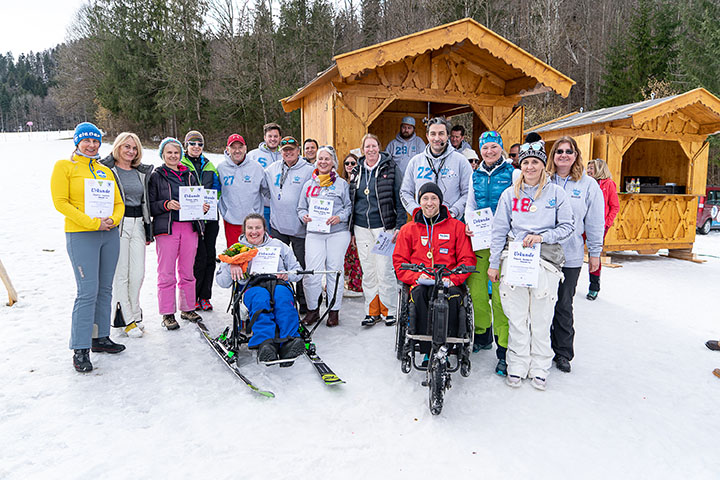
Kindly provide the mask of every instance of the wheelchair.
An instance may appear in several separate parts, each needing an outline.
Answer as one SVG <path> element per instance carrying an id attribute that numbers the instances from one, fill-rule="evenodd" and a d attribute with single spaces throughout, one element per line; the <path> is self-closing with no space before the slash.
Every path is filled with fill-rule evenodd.
<path id="1" fill-rule="evenodd" d="M 232 324 L 226 327 L 222 333 L 215 339 L 224 352 L 226 362 L 230 364 L 237 362 L 237 356 L 243 345 L 248 343 L 253 334 L 252 329 L 255 318 L 251 318 L 248 310 L 243 301 L 244 293 L 253 286 L 260 286 L 273 289 L 275 285 L 280 284 L 288 286 L 292 293 L 296 310 L 300 309 L 292 283 L 277 279 L 276 274 L 261 274 L 253 277 L 245 285 L 233 280 L 231 298 L 227 309 L 232 315 Z M 303 323 L 299 322 L 298 330 L 301 338 L 305 345 L 306 352 L 311 358 L 316 355 L 316 348 L 312 340 L 312 335 L 329 313 L 336 300 L 338 280 L 342 272 L 330 271 L 320 271 L 305 270 L 293 272 L 302 275 L 323 274 L 330 273 L 338 275 L 335 283 L 336 287 L 332 297 L 325 299 L 327 309 L 312 329 L 307 327 Z M 272 362 L 262 362 L 267 365 L 279 364 L 280 367 L 290 367 L 295 362 L 280 359 Z M 271 309 L 274 304 L 274 297 L 271 292 Z M 281 273 L 292 273 L 290 272 L 277 272 Z"/>
<path id="2" fill-rule="evenodd" d="M 428 312 L 427 332 L 417 332 L 417 314 L 414 303 L 410 303 L 410 286 L 404 283 L 399 293 L 395 348 L 397 357 L 401 364 L 401 371 L 407 375 L 412 369 L 426 372 L 426 379 L 422 384 L 429 387 L 429 409 L 433 415 L 439 415 L 442 410 L 445 390 L 451 388 L 451 374 L 459 370 L 462 377 L 469 377 L 471 369 L 471 357 L 474 333 L 474 319 L 472 302 L 466 284 L 459 285 L 462 296 L 458 317 L 458 325 L 465 325 L 465 333 L 461 336 L 452 337 L 448 336 L 449 309 L 447 297 L 448 289 L 442 280 L 453 274 L 461 274 L 475 272 L 475 267 L 461 265 L 454 269 L 449 269 L 444 265 L 436 265 L 432 268 L 419 264 L 402 264 L 401 269 L 425 273 L 434 278 Z M 429 346 L 427 364 L 417 362 L 417 355 Z"/>

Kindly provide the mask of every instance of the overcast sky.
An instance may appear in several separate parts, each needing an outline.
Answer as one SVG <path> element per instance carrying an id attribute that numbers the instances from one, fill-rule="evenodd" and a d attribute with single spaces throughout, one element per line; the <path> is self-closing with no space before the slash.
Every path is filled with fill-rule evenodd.
<path id="1" fill-rule="evenodd" d="M 0 16 L 2 20 L 2 28 L 0 28 L 0 51 L 4 54 L 11 51 L 16 59 L 21 53 L 36 52 L 50 48 L 64 41 L 67 27 L 71 23 L 78 8 L 83 4 L 85 0 L 2 0 L 2 6 Z"/>

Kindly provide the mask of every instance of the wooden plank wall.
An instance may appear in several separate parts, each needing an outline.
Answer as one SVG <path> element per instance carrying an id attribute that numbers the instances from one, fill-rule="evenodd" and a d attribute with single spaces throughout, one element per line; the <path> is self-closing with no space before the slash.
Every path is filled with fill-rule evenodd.
<path id="1" fill-rule="evenodd" d="M 695 238 L 696 227 L 697 197 L 692 195 L 619 194 L 620 208 L 613 227 L 607 232 L 604 251 L 639 250 L 649 250 L 667 248 L 691 248 Z"/>
<path id="2" fill-rule="evenodd" d="M 331 84 L 327 84 L 310 93 L 307 97 L 303 98 L 302 119 L 302 132 L 295 133 L 303 138 L 298 138 L 301 143 L 308 138 L 312 138 L 318 141 L 320 146 L 333 143 L 334 118 L 333 111 L 333 95 L 334 89 Z"/>

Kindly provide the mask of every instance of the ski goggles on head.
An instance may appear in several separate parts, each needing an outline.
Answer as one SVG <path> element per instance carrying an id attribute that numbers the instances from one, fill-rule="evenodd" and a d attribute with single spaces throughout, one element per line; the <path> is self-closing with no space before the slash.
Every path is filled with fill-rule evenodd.
<path id="1" fill-rule="evenodd" d="M 526 152 L 530 150 L 544 150 L 545 141 L 540 140 L 535 142 L 529 143 L 525 143 L 521 145 L 520 144 L 519 151 L 522 152 Z"/>

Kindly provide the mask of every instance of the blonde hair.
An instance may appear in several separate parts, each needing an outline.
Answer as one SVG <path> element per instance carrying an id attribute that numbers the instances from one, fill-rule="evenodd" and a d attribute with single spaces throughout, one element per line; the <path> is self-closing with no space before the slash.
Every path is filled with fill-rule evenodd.
<path id="1" fill-rule="evenodd" d="M 135 158 L 131 163 L 131 167 L 136 167 L 140 165 L 142 157 L 142 145 L 139 138 L 136 134 L 129 132 L 121 132 L 116 138 L 113 144 L 112 151 L 112 156 L 116 161 L 120 156 L 120 150 L 122 146 L 128 139 L 132 139 L 136 144 L 138 152 Z"/>
<path id="2" fill-rule="evenodd" d="M 534 201 L 538 199 L 544 187 L 548 182 L 548 175 L 541 175 L 541 176 L 537 185 L 537 190 L 534 197 Z M 522 171 L 514 184 L 514 194 L 515 198 L 520 198 L 520 192 L 522 185 L 525 181 Z"/>
<path id="3" fill-rule="evenodd" d="M 594 166 L 595 172 L 594 178 L 598 180 L 603 179 L 612 178 L 612 177 L 606 162 L 604 160 L 597 158 L 599 159 L 593 159 L 588 161 L 588 167 L 591 163 Z"/>
<path id="4" fill-rule="evenodd" d="M 579 181 L 582 177 L 584 169 L 582 158 L 582 154 L 575 140 L 569 136 L 564 136 L 556 140 L 548 156 L 548 161 L 546 169 L 551 175 L 556 173 L 557 169 L 553 159 L 560 144 L 569 143 L 572 147 L 576 154 L 576 157 L 570 171 L 570 176 L 573 181 Z"/>
<path id="5" fill-rule="evenodd" d="M 361 144 L 361 150 L 363 155 L 365 154 L 364 149 L 365 143 L 367 139 L 373 139 L 377 142 L 379 150 L 382 150 L 381 143 L 377 135 L 371 133 L 367 133 L 362 137 Z"/>

